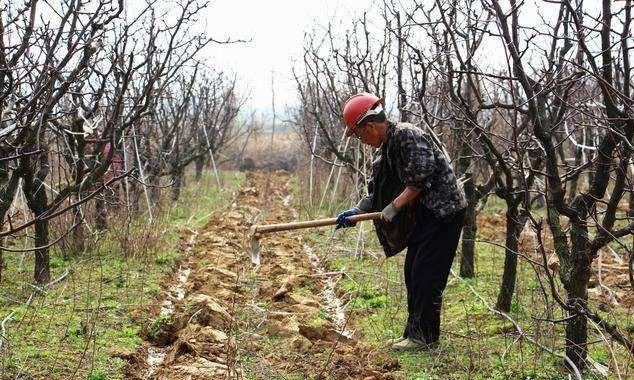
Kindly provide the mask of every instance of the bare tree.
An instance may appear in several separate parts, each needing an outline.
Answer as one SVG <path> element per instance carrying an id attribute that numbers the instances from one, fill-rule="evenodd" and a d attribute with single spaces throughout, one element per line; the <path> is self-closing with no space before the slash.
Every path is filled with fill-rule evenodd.
<path id="1" fill-rule="evenodd" d="M 221 72 L 214 76 L 200 72 L 197 64 L 189 78 L 182 76 L 166 89 L 165 95 L 157 101 L 157 106 L 152 118 L 159 128 L 153 128 L 151 123 L 143 132 L 148 142 L 146 152 L 152 159 L 150 172 L 154 181 L 163 176 L 167 176 L 171 179 L 172 201 L 178 200 L 183 183 L 185 167 L 197 160 L 205 161 L 235 139 L 239 132 L 235 119 L 239 112 L 242 101 L 235 92 L 235 80 L 228 80 Z"/>
<path id="2" fill-rule="evenodd" d="M 500 35 L 511 60 L 512 74 L 522 90 L 528 118 L 545 156 L 547 213 L 547 220 L 561 266 L 559 277 L 567 293 L 567 299 L 559 303 L 570 313 L 566 321 L 566 354 L 578 368 L 585 368 L 587 352 L 587 317 L 592 318 L 618 341 L 632 351 L 634 347 L 617 328 L 608 324 L 589 309 L 587 292 L 592 263 L 600 249 L 608 243 L 632 233 L 632 224 L 614 229 L 617 216 L 617 205 L 624 196 L 628 165 L 631 152 L 632 126 L 631 100 L 624 92 L 631 80 L 628 67 L 621 67 L 628 75 L 620 78 L 626 83 L 617 84 L 617 79 L 614 75 L 614 55 L 620 55 L 620 61 L 628 65 L 627 41 L 629 34 L 631 4 L 628 0 L 624 9 L 623 30 L 615 33 L 612 23 L 613 14 L 610 1 L 603 1 L 600 20 L 587 13 L 581 5 L 574 5 L 566 0 L 560 4 L 560 16 L 554 30 L 563 29 L 563 37 L 553 39 L 544 74 L 539 76 L 532 69 L 521 49 L 519 13 L 522 5 L 511 0 L 510 9 L 504 10 L 497 0 L 485 2 L 497 18 Z M 556 132 L 568 123 L 568 118 L 579 113 L 592 118 L 599 127 L 596 155 L 577 167 L 570 169 L 565 165 L 565 151 L 557 149 L 571 137 Z M 581 96 L 573 97 L 572 92 L 588 87 L 599 89 L 601 107 L 588 114 L 580 102 L 587 101 Z M 582 170 L 593 171 L 587 190 L 578 189 L 576 194 L 566 194 L 566 185 Z M 601 40 L 601 50 L 597 57 L 588 47 L 589 38 Z M 574 40 L 582 54 L 569 59 L 567 54 Z M 598 23 L 598 29 L 583 23 L 588 19 Z M 575 39 L 567 33 L 571 28 L 575 29 Z M 590 82 L 580 80 L 590 74 Z M 568 220 L 569 228 L 564 227 L 564 218 Z M 595 231 L 593 238 L 590 229 Z"/>
<path id="3" fill-rule="evenodd" d="M 122 21 L 123 1 L 116 4 L 106 1 L 89 4 L 78 2 L 63 3 L 63 11 L 35 30 L 35 19 L 42 15 L 35 1 L 30 1 L 14 13 L 7 12 L 4 27 L 0 75 L 5 85 L 1 96 L 3 115 L 0 141 L 4 151 L 13 157 L 3 163 L 2 202 L 0 221 L 4 219 L 17 190 L 19 181 L 33 217 L 20 220 L 17 225 L 9 220 L 9 228 L 0 232 L 0 237 L 12 237 L 29 228 L 34 227 L 35 280 L 42 285 L 50 281 L 48 250 L 59 238 L 49 239 L 49 220 L 75 209 L 75 224 L 82 223 L 78 208 L 129 173 L 119 173 L 104 181 L 104 177 L 131 127 L 143 121 L 155 103 L 155 98 L 188 61 L 212 40 L 202 35 L 190 34 L 186 27 L 205 6 L 192 1 L 181 3 L 177 18 L 171 22 L 158 21 L 153 2 L 132 19 Z"/>

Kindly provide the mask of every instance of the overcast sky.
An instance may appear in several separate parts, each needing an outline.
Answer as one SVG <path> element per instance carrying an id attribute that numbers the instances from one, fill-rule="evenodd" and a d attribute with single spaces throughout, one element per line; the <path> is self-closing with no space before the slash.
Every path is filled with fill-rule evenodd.
<path id="1" fill-rule="evenodd" d="M 276 93 L 276 108 L 281 109 L 284 104 L 292 102 L 295 98 L 295 94 L 291 71 L 294 59 L 301 58 L 303 34 L 318 25 L 327 25 L 335 16 L 339 19 L 353 11 L 361 13 L 365 9 L 369 9 L 375 1 L 347 0 L 272 0 L 268 1 L 248 0 L 214 0 L 207 11 L 206 27 L 207 33 L 217 39 L 222 39 L 226 37 L 252 39 L 250 43 L 212 47 L 206 51 L 212 66 L 232 70 L 239 76 L 242 89 L 251 93 L 250 106 L 262 110 L 271 109 L 271 77 L 274 70 Z"/>
<path id="2" fill-rule="evenodd" d="M 217 45 L 209 47 L 205 53 L 210 65 L 237 74 L 242 92 L 251 94 L 246 109 L 254 109 L 266 112 L 271 109 L 271 79 L 274 75 L 276 94 L 276 109 L 282 112 L 284 105 L 293 103 L 296 98 L 294 82 L 291 75 L 291 69 L 296 59 L 301 60 L 304 33 L 327 26 L 329 22 L 335 22 L 335 31 L 339 25 L 343 25 L 342 31 L 350 24 L 351 16 L 358 17 L 365 11 L 382 7 L 382 0 L 212 0 L 202 23 L 207 33 L 216 39 L 234 38 L 247 40 L 251 42 L 229 45 Z M 556 17 L 559 6 L 542 0 L 527 0 L 527 6 L 522 8 L 521 23 L 527 26 L 539 25 L 543 21 Z M 506 58 L 500 40 L 493 39 L 480 49 L 485 58 L 481 63 L 484 69 L 501 65 L 505 67 Z M 584 5 L 587 10 L 596 10 L 596 14 L 600 14 L 600 3 L 593 0 Z M 621 2 L 615 4 L 614 9 L 622 7 Z M 535 48 L 544 48 L 537 43 Z"/>

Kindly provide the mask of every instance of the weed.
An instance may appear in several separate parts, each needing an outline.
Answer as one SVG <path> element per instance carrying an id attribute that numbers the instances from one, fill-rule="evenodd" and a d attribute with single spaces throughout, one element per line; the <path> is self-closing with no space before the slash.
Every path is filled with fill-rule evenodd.
<path id="1" fill-rule="evenodd" d="M 352 280 L 344 280 L 339 287 L 341 290 L 349 292 L 355 291 L 359 291 L 361 289 L 360 288 L 358 283 Z"/>
<path id="2" fill-rule="evenodd" d="M 329 270 L 334 271 L 345 271 L 346 268 L 345 263 L 342 262 L 337 260 L 334 260 L 330 262 L 328 266 Z"/>
<path id="3" fill-rule="evenodd" d="M 180 253 L 176 251 L 168 251 L 164 252 L 160 252 L 156 255 L 155 259 L 155 263 L 161 265 L 165 265 L 172 266 L 177 259 L 181 257 Z"/>
<path id="4" fill-rule="evenodd" d="M 316 327 L 320 327 L 324 326 L 327 322 L 325 318 L 324 317 L 316 316 L 313 320 L 311 324 Z"/>
<path id="5" fill-rule="evenodd" d="M 53 268 L 57 268 L 66 267 L 67 265 L 67 261 L 60 257 L 52 257 L 50 261 L 50 267 Z"/>
<path id="6" fill-rule="evenodd" d="M 526 289 L 531 291 L 535 291 L 539 289 L 540 287 L 540 283 L 536 278 L 529 280 L 526 286 Z"/>
<path id="7" fill-rule="evenodd" d="M 107 380 L 108 378 L 105 372 L 101 370 L 93 370 L 88 377 L 88 380 Z"/>
<path id="8" fill-rule="evenodd" d="M 594 347 L 589 350 L 589 355 L 595 360 L 601 364 L 605 365 L 609 364 L 610 358 L 608 352 L 602 347 Z"/>
<path id="9" fill-rule="evenodd" d="M 145 289 L 145 294 L 152 297 L 159 294 L 161 290 L 160 286 L 157 284 L 149 284 Z"/>
<path id="10" fill-rule="evenodd" d="M 73 345 L 79 348 L 84 344 L 85 329 L 82 325 L 78 323 L 73 325 L 67 330 L 66 337 Z"/>
<path id="11" fill-rule="evenodd" d="M 151 338 L 155 338 L 159 336 L 159 334 L 167 330 L 170 326 L 174 324 L 175 320 L 173 314 L 164 314 L 166 315 L 161 314 L 154 319 L 150 324 L 148 332 Z"/>
<path id="12" fill-rule="evenodd" d="M 514 299 L 511 303 L 510 308 L 510 312 L 515 314 L 519 312 L 521 307 L 521 304 L 516 300 L 518 299 Z"/>

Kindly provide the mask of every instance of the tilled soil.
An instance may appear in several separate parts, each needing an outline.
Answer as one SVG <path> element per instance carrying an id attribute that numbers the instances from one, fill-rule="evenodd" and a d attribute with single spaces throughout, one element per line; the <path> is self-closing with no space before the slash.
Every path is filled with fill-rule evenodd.
<path id="1" fill-rule="evenodd" d="M 230 209 L 212 218 L 204 228 L 192 235 L 196 239 L 180 269 L 166 288 L 165 300 L 160 311 L 162 323 L 148 329 L 148 341 L 135 356 L 129 371 L 130 378 L 155 379 L 239 379 L 249 377 L 267 379 L 292 375 L 301 378 L 364 379 L 391 379 L 399 364 L 387 354 L 353 338 L 347 333 L 332 289 L 327 289 L 327 274 L 321 273 L 318 257 L 302 240 L 300 231 L 270 234 L 261 238 L 261 266 L 255 267 L 250 263 L 248 231 L 253 223 L 277 223 L 296 220 L 298 213 L 291 207 L 290 176 L 281 172 L 274 175 L 250 173 Z"/>

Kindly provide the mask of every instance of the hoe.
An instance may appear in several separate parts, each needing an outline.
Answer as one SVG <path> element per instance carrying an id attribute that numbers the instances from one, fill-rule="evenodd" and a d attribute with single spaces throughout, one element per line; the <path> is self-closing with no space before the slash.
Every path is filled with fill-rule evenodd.
<path id="1" fill-rule="evenodd" d="M 319 227 L 324 226 L 335 225 L 337 218 L 329 218 L 325 219 L 298 222 L 264 225 L 253 225 L 250 230 L 250 234 L 251 260 L 253 264 L 258 265 L 260 264 L 260 246 L 259 239 L 262 233 L 266 233 L 291 230 L 314 227 Z M 382 213 L 378 212 L 360 214 L 348 217 L 348 220 L 355 222 L 380 219 Z"/>

